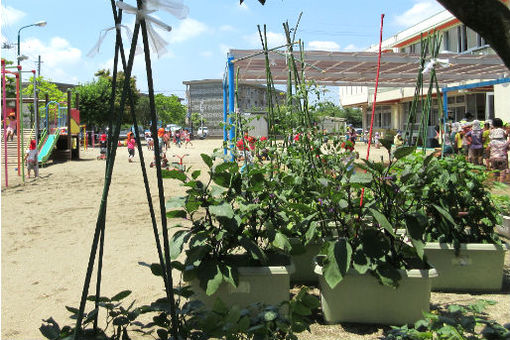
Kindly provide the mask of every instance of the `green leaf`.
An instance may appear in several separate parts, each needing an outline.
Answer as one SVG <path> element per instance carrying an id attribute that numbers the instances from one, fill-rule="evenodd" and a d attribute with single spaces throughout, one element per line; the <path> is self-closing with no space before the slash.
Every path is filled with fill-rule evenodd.
<path id="1" fill-rule="evenodd" d="M 382 284 L 388 286 L 393 287 L 397 287 L 399 282 L 401 278 L 401 274 L 398 270 L 387 263 L 382 263 L 384 264 L 379 264 L 376 269 L 376 273 L 379 280 Z"/>
<path id="2" fill-rule="evenodd" d="M 202 154 L 200 155 L 205 164 L 210 168 L 212 168 L 213 162 L 210 156 L 209 156 L 205 154 Z"/>
<path id="3" fill-rule="evenodd" d="M 192 176 L 193 180 L 195 180 L 200 176 L 201 172 L 200 170 L 196 170 L 192 172 Z"/>
<path id="4" fill-rule="evenodd" d="M 310 223 L 310 225 L 305 234 L 305 238 L 307 244 L 308 243 L 315 238 L 315 237 L 317 233 L 317 222 L 314 221 Z"/>
<path id="5" fill-rule="evenodd" d="M 449 212 L 441 207 L 435 204 L 432 204 L 432 205 L 446 220 L 452 224 L 452 226 L 456 226 L 456 224 L 453 218 Z"/>
<path id="6" fill-rule="evenodd" d="M 228 323 L 237 323 L 239 320 L 241 316 L 241 312 L 239 306 L 235 305 L 229 309 L 229 310 L 226 317 L 225 316 L 225 321 Z"/>
<path id="7" fill-rule="evenodd" d="M 319 299 L 315 296 L 308 294 L 307 294 L 302 298 L 302 302 L 312 310 L 317 308 L 321 305 Z"/>
<path id="8" fill-rule="evenodd" d="M 351 176 L 349 181 L 351 182 L 349 183 L 360 184 L 367 184 L 371 182 L 372 180 L 373 179 L 371 174 L 367 173 L 359 172 L 357 172 Z"/>
<path id="9" fill-rule="evenodd" d="M 392 226 L 385 216 L 383 214 L 376 210 L 372 208 L 369 208 L 369 210 L 371 214 L 376 220 L 378 224 L 379 224 L 393 236 L 395 237 L 395 234 L 393 230 Z"/>
<path id="10" fill-rule="evenodd" d="M 309 308 L 305 305 L 301 303 L 297 302 L 292 305 L 292 312 L 302 316 L 307 316 L 312 314 L 311 309 Z"/>
<path id="11" fill-rule="evenodd" d="M 183 248 L 183 244 L 190 238 L 191 234 L 188 230 L 178 230 L 172 237 L 170 243 L 170 250 L 171 260 L 175 260 L 181 253 Z"/>
<path id="12" fill-rule="evenodd" d="M 183 210 L 171 210 L 173 211 L 168 211 L 166 214 L 167 217 L 171 219 L 174 218 L 187 218 L 187 212 Z"/>
<path id="13" fill-rule="evenodd" d="M 267 263 L 267 258 L 266 254 L 262 251 L 256 243 L 249 239 L 245 237 L 240 237 L 239 240 L 239 244 L 248 252 L 249 252 L 254 259 L 259 260 L 264 264 Z"/>
<path id="14" fill-rule="evenodd" d="M 241 332 L 245 333 L 248 329 L 250 325 L 250 320 L 249 316 L 245 315 L 246 316 L 241 317 L 240 321 L 239 319 L 238 327 Z"/>
<path id="15" fill-rule="evenodd" d="M 131 291 L 129 290 L 125 290 L 120 292 L 111 298 L 111 301 L 119 301 L 125 298 L 131 294 Z"/>
<path id="16" fill-rule="evenodd" d="M 329 241 L 326 243 L 327 249 L 327 260 L 324 266 L 323 270 L 323 274 L 326 281 L 331 288 L 334 288 L 343 278 L 349 269 L 351 260 L 352 249 L 350 245 L 346 239 L 342 238 L 336 241 Z"/>
<path id="17" fill-rule="evenodd" d="M 275 236 L 275 238 L 272 245 L 279 249 L 286 251 L 286 252 L 290 252 L 292 248 L 291 244 L 288 239 L 285 235 L 279 232 L 277 232 Z"/>
<path id="18" fill-rule="evenodd" d="M 165 178 L 176 179 L 182 182 L 185 182 L 187 178 L 185 174 L 184 173 L 174 169 L 170 170 L 162 170 L 162 178 Z"/>
<path id="19" fill-rule="evenodd" d="M 380 138 L 380 142 L 388 151 L 392 151 L 391 150 L 392 147 L 393 141 L 389 139 L 383 139 L 385 138 L 381 139 Z"/>
<path id="20" fill-rule="evenodd" d="M 422 240 L 424 232 L 428 222 L 426 217 L 418 212 L 415 212 L 410 214 L 406 214 L 405 218 L 406 222 L 406 228 L 411 239 L 418 240 Z"/>
<path id="21" fill-rule="evenodd" d="M 361 274 L 365 274 L 371 267 L 371 263 L 370 260 L 365 254 L 362 249 L 357 249 L 353 254 L 352 259 L 353 257 L 353 264 L 352 262 L 353 267 L 357 272 Z"/>
<path id="22" fill-rule="evenodd" d="M 400 159 L 405 157 L 409 155 L 414 153 L 416 149 L 416 147 L 412 146 L 401 146 L 395 150 L 393 155 L 394 155 L 395 158 Z"/>
<path id="23" fill-rule="evenodd" d="M 185 207 L 186 199 L 185 197 L 171 197 L 166 203 L 166 209 L 168 210 L 176 208 L 180 208 Z"/>
<path id="24" fill-rule="evenodd" d="M 229 218 L 231 218 L 234 216 L 234 212 L 230 204 L 225 202 L 223 204 L 219 205 L 217 205 L 209 206 L 209 209 L 210 213 L 216 216 L 221 216 Z"/>
<path id="25" fill-rule="evenodd" d="M 213 311 L 219 314 L 225 314 L 227 313 L 229 309 L 228 308 L 220 298 L 216 298 L 216 299 L 213 305 L 212 311 Z"/>
<path id="26" fill-rule="evenodd" d="M 377 230 L 371 229 L 360 230 L 361 247 L 358 249 L 363 251 L 369 258 L 377 259 L 383 256 L 390 251 L 390 245 L 384 234 Z"/>

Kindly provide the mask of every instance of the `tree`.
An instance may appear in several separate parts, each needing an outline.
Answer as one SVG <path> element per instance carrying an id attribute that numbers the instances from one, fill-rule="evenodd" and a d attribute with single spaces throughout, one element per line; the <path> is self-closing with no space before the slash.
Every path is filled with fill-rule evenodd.
<path id="1" fill-rule="evenodd" d="M 186 111 L 186 107 L 181 103 L 179 99 L 176 95 L 166 96 L 162 94 L 156 94 L 155 97 L 156 113 L 157 111 L 158 116 L 165 124 L 172 123 L 181 125 L 185 123 Z"/>
<path id="2" fill-rule="evenodd" d="M 80 118 L 82 123 L 88 125 L 98 127 L 105 127 L 109 121 L 110 103 L 110 99 L 112 91 L 112 83 L 113 79 L 109 70 L 102 70 L 96 71 L 95 76 L 98 78 L 91 82 L 77 86 L 74 91 L 80 95 Z M 117 72 L 115 103 L 114 104 L 114 113 L 120 112 L 120 105 L 125 76 L 123 72 Z M 130 90 L 132 99 L 136 107 L 139 96 L 139 92 L 136 86 L 136 77 L 130 78 Z M 130 124 L 132 122 L 131 115 L 131 100 L 129 97 L 125 104 L 125 110 L 122 122 Z"/>
<path id="3" fill-rule="evenodd" d="M 41 76 L 36 77 L 36 88 L 38 91 L 38 95 L 39 99 L 44 99 L 47 94 L 50 101 L 54 101 L 66 106 L 67 97 L 65 93 L 58 89 L 57 85 L 53 83 L 49 80 Z M 33 77 L 30 77 L 29 83 L 26 87 L 22 89 L 22 93 L 23 97 L 33 97 L 34 92 L 33 81 Z M 48 109 L 48 115 L 50 120 L 53 120 L 57 114 L 57 105 L 50 105 Z M 39 107 L 39 116 L 45 119 L 46 115 L 45 107 Z M 30 104 L 31 112 L 33 109 L 32 104 Z"/>
<path id="4" fill-rule="evenodd" d="M 111 81 L 106 78 L 100 78 L 89 83 L 83 84 L 75 88 L 75 92 L 79 94 L 80 100 L 80 122 L 89 126 L 102 127 L 106 127 L 108 120 L 108 114 L 110 110 Z"/>
<path id="5" fill-rule="evenodd" d="M 362 114 L 361 110 L 354 108 L 342 108 L 329 101 L 325 102 L 319 103 L 318 107 L 315 112 L 316 117 L 326 117 L 324 116 L 345 118 L 347 123 L 356 126 L 362 126 Z"/>

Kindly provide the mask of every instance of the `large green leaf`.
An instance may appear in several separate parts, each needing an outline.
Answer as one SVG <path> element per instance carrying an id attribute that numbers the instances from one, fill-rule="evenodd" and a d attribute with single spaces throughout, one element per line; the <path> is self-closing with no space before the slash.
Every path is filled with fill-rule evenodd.
<path id="1" fill-rule="evenodd" d="M 229 218 L 231 218 L 234 216 L 234 212 L 230 204 L 225 202 L 220 205 L 218 205 L 210 206 L 209 209 L 210 213 L 216 216 L 221 216 Z"/>
<path id="2" fill-rule="evenodd" d="M 167 218 L 171 218 L 169 219 L 176 218 L 187 218 L 187 212 L 183 210 L 171 210 L 173 211 L 168 211 L 166 214 Z"/>
<path id="3" fill-rule="evenodd" d="M 183 172 L 173 169 L 171 170 L 162 170 L 162 178 L 165 178 L 176 179 L 182 182 L 185 182 L 187 178 L 185 174 Z"/>
<path id="4" fill-rule="evenodd" d="M 376 270 L 376 274 L 380 282 L 384 285 L 393 287 L 397 287 L 399 282 L 401 278 L 401 275 L 399 271 L 386 262 L 387 263 L 381 263 L 377 266 Z"/>
<path id="5" fill-rule="evenodd" d="M 267 263 L 267 256 L 260 248 L 256 243 L 249 239 L 245 237 L 240 237 L 239 240 L 239 244 L 249 253 L 250 253 L 253 258 L 259 260 L 263 263 Z"/>
<path id="6" fill-rule="evenodd" d="M 435 204 L 432 204 L 432 205 L 446 220 L 452 224 L 452 226 L 456 226 L 456 224 L 453 218 L 449 212 L 441 207 Z"/>
<path id="7" fill-rule="evenodd" d="M 405 218 L 406 224 L 406 228 L 411 239 L 419 240 L 423 240 L 423 235 L 428 222 L 425 216 L 418 212 L 414 212 L 406 215 Z"/>
<path id="8" fill-rule="evenodd" d="M 416 148 L 415 146 L 401 146 L 395 150 L 393 154 L 395 158 L 400 159 L 405 157 L 415 152 Z"/>
<path id="9" fill-rule="evenodd" d="M 191 233 L 187 230 L 178 230 L 172 237 L 170 243 L 170 250 L 171 260 L 175 260 L 181 253 L 183 248 L 183 244 L 188 240 L 191 235 Z"/>
<path id="10" fill-rule="evenodd" d="M 385 255 L 390 249 L 389 243 L 384 234 L 377 230 L 371 229 L 367 229 L 360 231 L 360 239 L 362 247 L 360 250 L 362 249 L 363 251 L 368 257 L 376 259 L 381 257 Z"/>
<path id="11" fill-rule="evenodd" d="M 326 243 L 327 249 L 327 260 L 324 265 L 323 270 L 323 275 L 326 281 L 331 288 L 334 288 L 343 278 L 349 269 L 351 260 L 352 249 L 350 245 L 347 240 L 342 238 L 336 241 L 329 241 Z"/>
<path id="12" fill-rule="evenodd" d="M 373 179 L 371 174 L 367 173 L 359 172 L 357 172 L 351 176 L 349 181 L 351 182 L 349 183 L 360 184 L 367 184 L 371 182 L 372 180 Z"/>
<path id="13" fill-rule="evenodd" d="M 371 264 L 370 260 L 366 255 L 362 248 L 360 249 L 355 250 L 352 256 L 352 265 L 355 270 L 360 274 L 364 274 L 371 268 Z"/>
<path id="14" fill-rule="evenodd" d="M 372 208 L 369 208 L 369 210 L 371 214 L 376 220 L 378 224 L 379 224 L 393 236 L 395 236 L 392 226 L 385 216 L 383 214 L 376 210 Z"/>
<path id="15" fill-rule="evenodd" d="M 384 139 L 380 139 L 380 143 L 389 151 L 391 151 L 392 145 L 393 145 L 393 141 L 390 139 L 386 139 L 382 138 Z"/>
<path id="16" fill-rule="evenodd" d="M 279 232 L 277 232 L 275 236 L 275 238 L 272 245 L 279 249 L 283 250 L 287 252 L 290 252 L 292 248 L 291 244 L 288 239 L 287 236 Z"/>
<path id="17" fill-rule="evenodd" d="M 200 155 L 205 164 L 210 168 L 212 167 L 213 163 L 212 159 L 211 158 L 211 157 L 206 154 L 202 154 Z"/>
<path id="18" fill-rule="evenodd" d="M 168 210 L 178 208 L 185 207 L 186 199 L 185 197 L 171 197 L 166 203 L 166 209 Z"/>

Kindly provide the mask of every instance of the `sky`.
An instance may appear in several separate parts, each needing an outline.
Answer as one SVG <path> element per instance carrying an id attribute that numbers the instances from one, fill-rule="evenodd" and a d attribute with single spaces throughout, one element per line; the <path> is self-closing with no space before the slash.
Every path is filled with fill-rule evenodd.
<path id="1" fill-rule="evenodd" d="M 347 1 L 331 0 L 321 1 L 299 0 L 267 0 L 265 7 L 256 0 L 246 0 L 241 6 L 238 0 L 180 0 L 190 9 L 187 18 L 180 20 L 167 12 L 160 10 L 151 14 L 172 27 L 171 32 L 155 29 L 167 43 L 167 53 L 160 56 L 151 54 L 155 93 L 174 94 L 185 99 L 185 86 L 182 81 L 205 79 L 223 79 L 228 49 L 257 49 L 261 47 L 257 26 L 266 24 L 269 47 L 281 45 L 285 41 L 282 23 L 288 20 L 290 27 L 294 27 L 300 12 L 304 12 L 296 36 L 301 39 L 308 50 L 351 51 L 361 51 L 378 42 L 381 14 L 385 14 L 383 33 L 383 40 L 444 9 L 434 0 L 355 0 Z M 101 31 L 114 25 L 110 0 L 63 1 L 51 0 L 1 0 L 1 43 L 16 44 L 18 31 L 21 27 L 45 20 L 48 24 L 44 27 L 29 27 L 21 30 L 21 54 L 30 58 L 22 62 L 23 70 L 37 69 L 36 62 L 41 55 L 41 75 L 53 81 L 66 83 L 83 84 L 94 80 L 94 74 L 98 69 L 112 68 L 114 52 L 115 36 L 113 30 L 107 34 L 98 53 L 92 57 L 86 56 L 98 40 Z M 137 79 L 137 86 L 143 92 L 147 92 L 147 81 L 143 54 L 136 55 L 133 74 Z M 16 46 L 10 49 L 1 48 L 2 59 L 15 60 Z M 135 21 L 134 15 L 125 13 L 123 23 L 132 29 Z M 338 92 L 331 88 L 327 98 L 338 104 Z M 130 40 L 124 35 L 124 46 L 130 46 Z M 136 0 L 125 0 L 127 4 L 136 5 Z"/>

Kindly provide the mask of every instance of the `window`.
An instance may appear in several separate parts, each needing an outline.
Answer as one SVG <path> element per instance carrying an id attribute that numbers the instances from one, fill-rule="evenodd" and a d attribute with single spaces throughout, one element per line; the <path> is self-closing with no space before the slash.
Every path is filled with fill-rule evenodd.
<path id="1" fill-rule="evenodd" d="M 443 34 L 443 50 L 447 51 L 451 50 L 449 49 L 450 43 L 450 36 L 449 31 L 444 31 Z"/>

